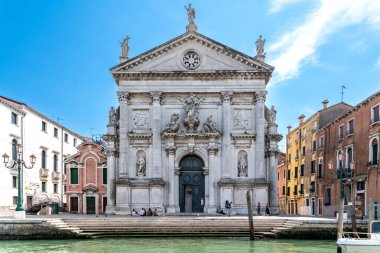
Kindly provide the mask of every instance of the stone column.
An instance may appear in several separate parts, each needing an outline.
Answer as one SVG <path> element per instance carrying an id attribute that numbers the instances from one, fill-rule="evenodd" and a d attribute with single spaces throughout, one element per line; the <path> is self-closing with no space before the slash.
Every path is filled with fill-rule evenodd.
<path id="1" fill-rule="evenodd" d="M 208 177 L 209 181 L 208 185 L 209 189 L 208 206 L 208 213 L 216 213 L 216 202 L 215 204 L 216 195 L 215 188 L 216 184 L 217 170 L 216 155 L 218 151 L 217 142 L 216 144 L 214 141 L 210 142 L 208 146 L 209 164 L 209 173 Z"/>
<path id="2" fill-rule="evenodd" d="M 161 178 L 162 176 L 161 150 L 161 106 L 162 92 L 154 91 L 156 92 L 150 92 L 150 94 L 152 98 L 152 123 L 151 125 L 153 137 L 152 135 L 152 146 L 153 150 L 152 155 L 153 157 L 152 162 L 153 166 L 152 177 L 155 178 Z"/>
<path id="3" fill-rule="evenodd" d="M 278 184 L 277 157 L 277 150 L 273 150 L 269 152 L 269 159 L 270 163 L 269 170 L 269 180 L 270 184 L 269 195 L 269 202 L 271 213 L 272 214 L 277 214 L 279 213 L 278 200 Z"/>
<path id="4" fill-rule="evenodd" d="M 168 159 L 168 177 L 169 183 L 168 181 L 169 199 L 169 204 L 167 208 L 167 212 L 170 213 L 175 213 L 175 154 L 176 148 L 173 143 L 168 143 L 167 147 L 166 148 Z"/>
<path id="5" fill-rule="evenodd" d="M 121 91 L 117 92 L 120 107 L 119 108 L 120 117 L 119 122 L 119 178 L 121 179 L 125 179 L 128 177 L 127 162 L 127 152 L 129 144 L 128 135 L 127 136 L 128 130 L 128 114 L 129 92 L 123 91 Z"/>
<path id="6" fill-rule="evenodd" d="M 267 91 L 260 91 L 255 93 L 255 110 L 256 140 L 255 144 L 256 149 L 255 156 L 255 179 L 259 179 L 266 180 L 265 161 L 265 134 L 264 130 L 265 116 L 265 102 Z"/>
<path id="7" fill-rule="evenodd" d="M 231 91 L 222 91 L 221 94 L 223 115 L 222 130 L 223 135 L 222 140 L 222 172 L 221 174 L 222 178 L 226 178 L 231 177 L 230 168 L 230 160 L 231 133 L 231 103 L 233 92 Z"/>
<path id="8" fill-rule="evenodd" d="M 108 152 L 107 161 L 107 200 L 106 213 L 109 214 L 113 214 L 116 200 L 115 197 L 115 174 L 116 170 L 115 155 L 115 150 L 111 148 Z"/>

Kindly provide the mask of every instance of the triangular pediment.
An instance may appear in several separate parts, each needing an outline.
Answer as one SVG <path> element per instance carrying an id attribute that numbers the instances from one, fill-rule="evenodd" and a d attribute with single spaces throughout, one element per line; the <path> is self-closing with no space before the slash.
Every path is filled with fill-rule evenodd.
<path id="1" fill-rule="evenodd" d="M 244 72 L 255 72 L 270 76 L 274 68 L 267 64 L 228 47 L 205 36 L 193 31 L 189 31 L 169 41 L 146 52 L 119 64 L 110 70 L 115 75 L 126 73 L 137 73 L 135 72 L 145 73 L 180 72 L 206 73 L 213 72 L 229 72 L 233 71 Z M 187 65 L 185 58 L 188 52 L 195 52 L 198 61 L 196 67 Z"/>

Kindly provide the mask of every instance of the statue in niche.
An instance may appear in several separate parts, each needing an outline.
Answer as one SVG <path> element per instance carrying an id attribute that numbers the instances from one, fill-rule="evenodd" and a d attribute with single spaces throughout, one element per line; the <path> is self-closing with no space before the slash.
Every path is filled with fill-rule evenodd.
<path id="1" fill-rule="evenodd" d="M 109 124 L 115 124 L 117 120 L 116 112 L 114 108 L 115 107 L 111 107 L 109 111 Z"/>
<path id="2" fill-rule="evenodd" d="M 210 115 L 207 119 L 205 123 L 203 125 L 203 131 L 206 133 L 219 133 L 218 128 L 217 130 L 216 124 L 212 119 L 212 115 Z"/>
<path id="3" fill-rule="evenodd" d="M 146 163 L 145 159 L 141 153 L 139 156 L 139 158 L 137 162 L 137 174 L 140 175 L 145 175 L 146 169 Z"/>
<path id="4" fill-rule="evenodd" d="M 238 162 L 238 177 L 246 177 L 247 175 L 248 164 L 247 161 L 246 156 L 242 154 Z"/>
<path id="5" fill-rule="evenodd" d="M 167 133 L 177 133 L 179 129 L 180 125 L 178 121 L 179 119 L 179 114 L 173 113 L 171 116 L 170 123 L 167 124 L 165 129 L 164 132 Z"/>
<path id="6" fill-rule="evenodd" d="M 125 58 L 128 58 L 129 47 L 128 43 L 130 38 L 127 33 L 126 36 L 123 40 L 124 41 L 120 42 L 121 47 L 122 51 L 122 55 L 121 56 Z"/>
<path id="7" fill-rule="evenodd" d="M 195 14 L 195 10 L 191 5 L 190 3 L 188 6 L 189 7 L 185 6 L 185 8 L 187 11 L 189 24 L 194 24 Z"/>
<path id="8" fill-rule="evenodd" d="M 275 123 L 276 121 L 276 113 L 277 113 L 275 109 L 274 110 L 274 106 L 272 106 L 269 112 L 269 123 Z"/>
<path id="9" fill-rule="evenodd" d="M 182 98 L 181 101 L 185 103 L 184 107 L 186 114 L 186 116 L 184 120 L 184 125 L 189 133 L 195 133 L 200 123 L 198 109 L 202 100 L 202 99 L 191 93 L 188 97 Z"/>

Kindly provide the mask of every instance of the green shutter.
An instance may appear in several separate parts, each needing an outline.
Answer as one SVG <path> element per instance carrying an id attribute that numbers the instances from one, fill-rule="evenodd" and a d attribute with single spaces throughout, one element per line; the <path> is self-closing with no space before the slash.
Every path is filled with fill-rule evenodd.
<path id="1" fill-rule="evenodd" d="M 107 168 L 103 168 L 103 184 L 106 185 L 107 183 Z"/>
<path id="2" fill-rule="evenodd" d="M 70 183 L 73 184 L 78 184 L 78 168 L 71 168 L 70 173 Z"/>

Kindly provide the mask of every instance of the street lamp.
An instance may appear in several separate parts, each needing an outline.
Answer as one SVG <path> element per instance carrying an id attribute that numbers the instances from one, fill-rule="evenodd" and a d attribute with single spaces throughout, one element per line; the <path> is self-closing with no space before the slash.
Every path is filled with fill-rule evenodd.
<path id="1" fill-rule="evenodd" d="M 6 153 L 2 155 L 5 166 L 6 167 L 10 169 L 14 168 L 17 164 L 18 172 L 18 194 L 16 212 L 16 217 L 20 218 L 24 218 L 25 212 L 25 211 L 22 206 L 21 182 L 21 170 L 23 167 L 29 169 L 33 168 L 34 165 L 36 161 L 36 157 L 32 154 L 30 157 L 30 161 L 31 165 L 30 167 L 26 166 L 24 161 L 21 158 L 21 156 L 23 149 L 22 145 L 18 144 L 16 148 L 17 156 L 17 160 L 12 160 L 8 166 L 9 161 L 9 157 Z"/>

